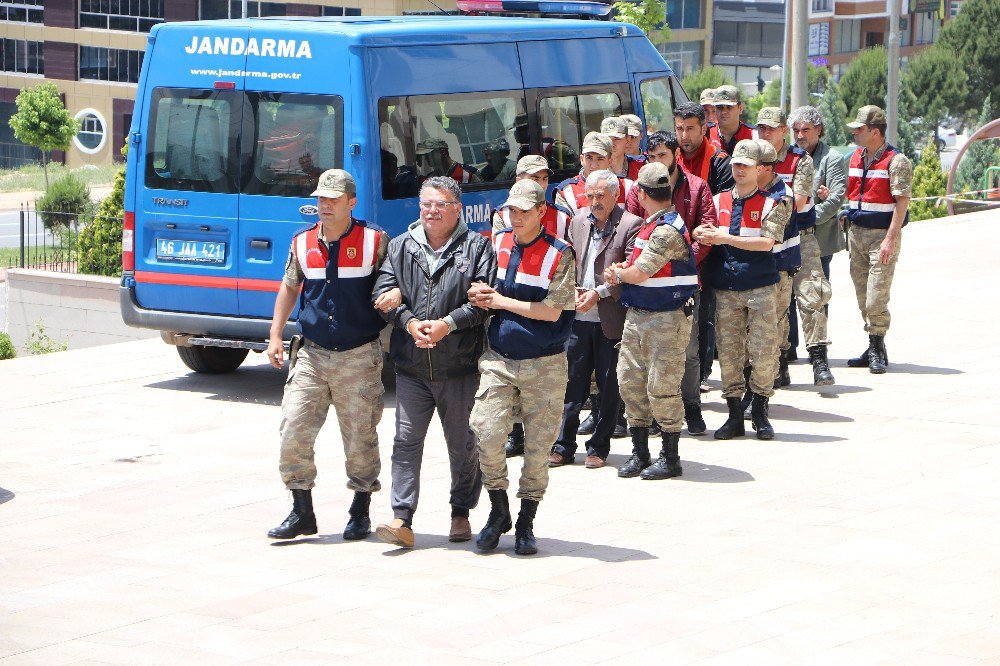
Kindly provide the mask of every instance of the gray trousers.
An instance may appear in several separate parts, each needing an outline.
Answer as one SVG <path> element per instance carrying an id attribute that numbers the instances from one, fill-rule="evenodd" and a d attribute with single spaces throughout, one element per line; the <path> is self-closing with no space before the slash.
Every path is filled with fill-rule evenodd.
<path id="1" fill-rule="evenodd" d="M 394 517 L 412 521 L 419 499 L 419 481 L 425 438 L 432 417 L 436 409 L 441 422 L 450 462 L 451 479 L 450 504 L 458 509 L 471 509 L 477 505 L 482 486 L 478 452 L 474 437 L 469 425 L 469 420 L 480 378 L 477 372 L 461 377 L 439 381 L 431 381 L 400 373 L 396 374 L 396 432 L 391 460 L 392 491 L 391 500 Z"/>
<path id="2" fill-rule="evenodd" d="M 690 341 L 685 351 L 685 367 L 681 387 L 681 397 L 684 404 L 700 405 L 701 401 L 700 385 L 701 373 L 701 365 L 699 357 L 699 315 L 701 295 L 700 291 L 694 295 L 695 303 L 692 318 Z"/>

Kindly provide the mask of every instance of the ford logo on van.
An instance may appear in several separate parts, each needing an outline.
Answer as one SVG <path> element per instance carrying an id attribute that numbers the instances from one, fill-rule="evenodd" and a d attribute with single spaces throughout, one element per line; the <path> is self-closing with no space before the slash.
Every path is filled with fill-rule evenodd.
<path id="1" fill-rule="evenodd" d="M 299 212 L 303 215 L 318 215 L 318 207 L 314 205 L 304 205 L 299 208 Z"/>

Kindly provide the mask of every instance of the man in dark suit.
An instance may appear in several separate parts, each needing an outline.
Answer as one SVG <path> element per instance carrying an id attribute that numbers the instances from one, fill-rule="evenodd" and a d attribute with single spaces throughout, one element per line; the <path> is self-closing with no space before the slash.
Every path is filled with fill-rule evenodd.
<path id="1" fill-rule="evenodd" d="M 589 392 L 591 374 L 595 375 L 600 396 L 599 413 L 593 434 L 587 444 L 586 468 L 603 468 L 610 451 L 610 441 L 616 422 L 621 401 L 616 372 L 618 357 L 616 346 L 621 341 L 626 311 L 619 302 L 621 288 L 605 284 L 603 276 L 605 268 L 622 261 L 631 253 L 634 239 L 643 222 L 642 218 L 627 212 L 618 204 L 619 178 L 609 170 L 592 172 L 586 179 L 586 196 L 588 205 L 575 215 L 567 230 L 567 240 L 575 250 L 577 289 L 576 314 L 567 348 L 569 367 L 569 380 L 566 391 L 561 431 L 549 458 L 549 467 L 556 467 L 573 463 L 577 446 L 576 439 L 580 412 Z"/>

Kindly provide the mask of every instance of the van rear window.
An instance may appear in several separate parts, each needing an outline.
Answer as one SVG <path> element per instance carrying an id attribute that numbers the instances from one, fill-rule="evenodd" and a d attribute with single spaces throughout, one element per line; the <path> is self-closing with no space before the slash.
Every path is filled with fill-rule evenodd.
<path id="1" fill-rule="evenodd" d="M 247 92 L 248 108 L 254 119 L 255 132 L 253 154 L 250 167 L 245 174 L 242 190 L 244 194 L 296 197 L 309 197 L 316 187 L 320 173 L 328 169 L 340 168 L 342 164 L 343 125 L 342 121 L 343 105 L 340 96 Z"/>
<path id="2" fill-rule="evenodd" d="M 197 90 L 160 88 L 155 90 L 152 99 L 149 125 L 151 134 L 147 142 L 145 184 L 149 188 L 219 193 L 237 193 L 238 151 L 242 93 L 229 90 Z"/>
<path id="3" fill-rule="evenodd" d="M 450 176 L 464 185 L 483 184 L 488 190 L 490 184 L 506 187 L 514 180 L 516 161 L 528 144 L 527 120 L 523 93 L 519 91 L 384 98 L 379 101 L 379 114 L 383 192 L 384 200 L 417 196 L 420 182 L 428 177 L 440 175 Z"/>

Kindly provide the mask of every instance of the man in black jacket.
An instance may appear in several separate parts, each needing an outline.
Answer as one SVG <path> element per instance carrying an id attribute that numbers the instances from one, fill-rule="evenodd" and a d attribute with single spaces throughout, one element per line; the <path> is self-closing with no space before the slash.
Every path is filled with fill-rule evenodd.
<path id="1" fill-rule="evenodd" d="M 435 408 L 441 421 L 450 460 L 452 520 L 449 537 L 452 542 L 472 539 L 468 511 L 477 504 L 482 485 L 476 444 L 468 423 L 479 381 L 478 362 L 484 348 L 484 327 L 488 312 L 469 303 L 467 293 L 473 282 L 492 283 L 496 273 L 496 260 L 491 242 L 459 221 L 461 189 L 456 181 L 447 177 L 432 177 L 423 182 L 420 192 L 420 220 L 411 224 L 407 232 L 391 241 L 373 290 L 373 303 L 393 325 L 389 352 L 396 368 L 396 430 L 392 458 L 392 507 L 395 520 L 376 529 L 378 539 L 403 547 L 413 547 L 412 521 L 419 495 L 419 476 L 426 433 Z"/>

